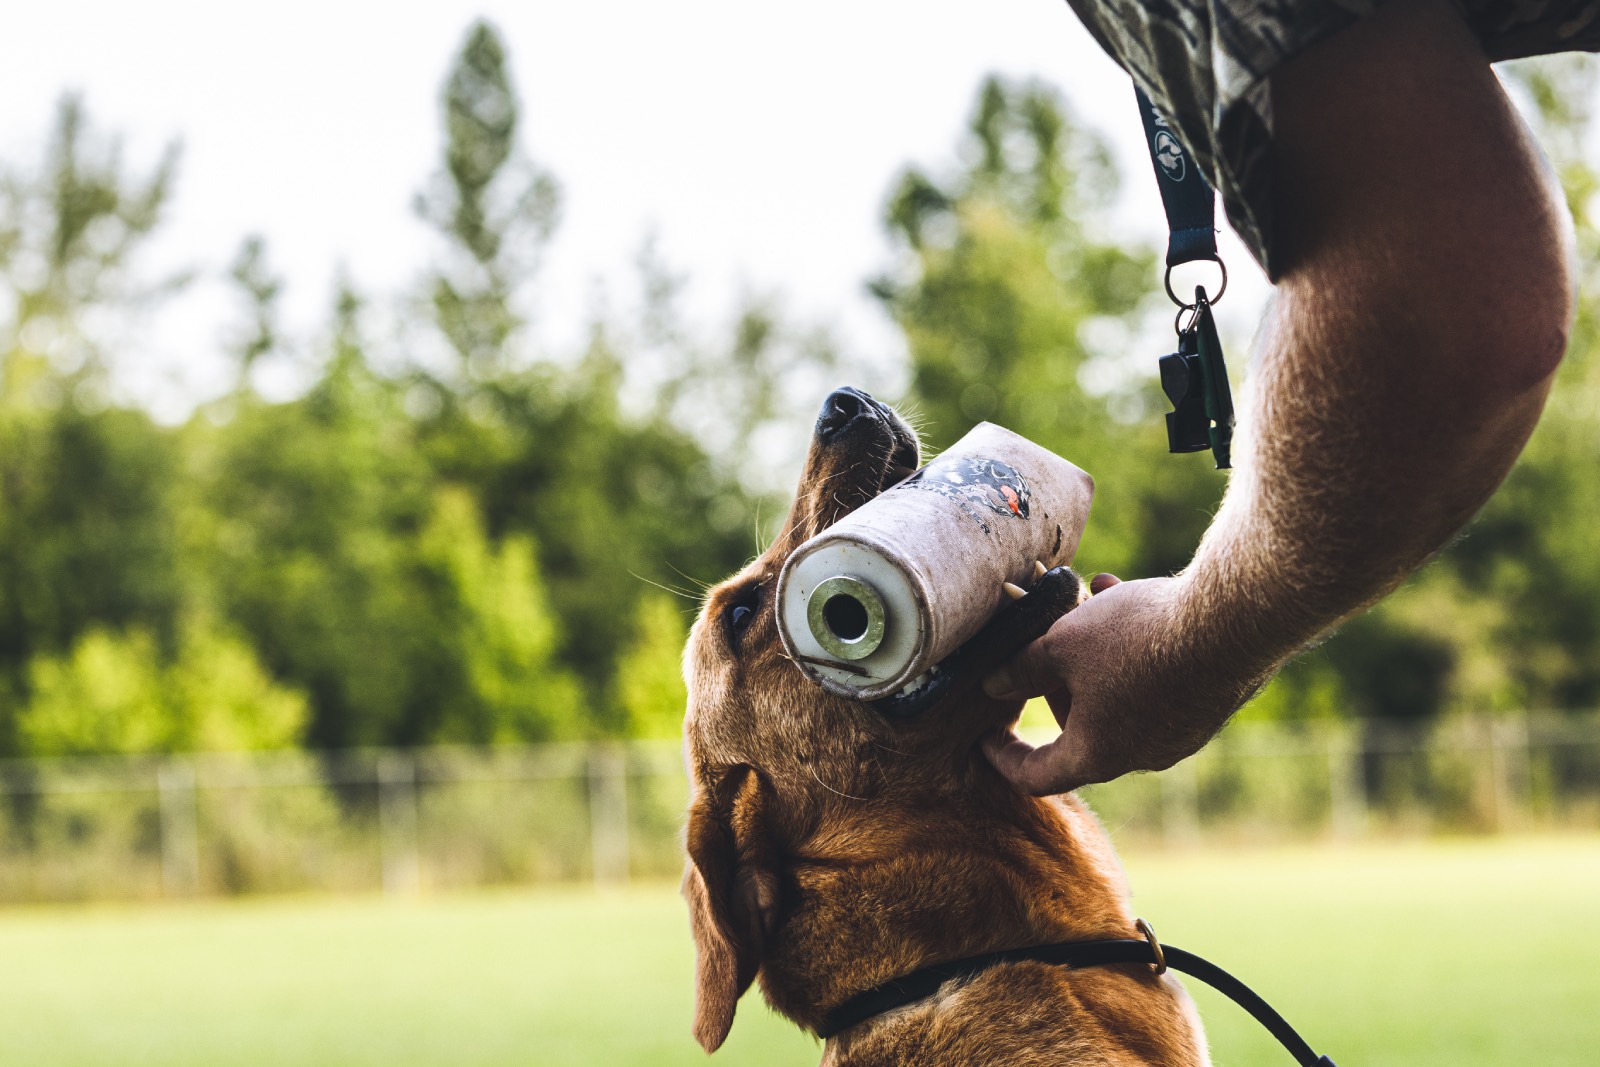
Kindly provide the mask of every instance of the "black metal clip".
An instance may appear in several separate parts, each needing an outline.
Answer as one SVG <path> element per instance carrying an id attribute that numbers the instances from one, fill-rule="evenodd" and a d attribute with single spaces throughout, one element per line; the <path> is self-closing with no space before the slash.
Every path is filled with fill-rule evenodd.
<path id="1" fill-rule="evenodd" d="M 1205 289 L 1197 286 L 1194 304 L 1185 308 L 1194 312 L 1187 327 L 1179 327 L 1179 351 L 1159 358 L 1162 389 L 1176 410 L 1166 415 L 1169 451 L 1177 454 L 1211 449 L 1217 469 L 1231 469 L 1231 443 L 1235 417 L 1222 349 Z"/>

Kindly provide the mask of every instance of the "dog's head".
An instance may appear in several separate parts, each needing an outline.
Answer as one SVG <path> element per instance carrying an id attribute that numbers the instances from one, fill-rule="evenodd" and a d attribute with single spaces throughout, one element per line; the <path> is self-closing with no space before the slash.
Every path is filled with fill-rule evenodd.
<path id="1" fill-rule="evenodd" d="M 924 797 L 995 789 L 998 782 L 976 747 L 983 734 L 1015 719 L 1019 705 L 991 701 L 970 685 L 916 719 L 893 721 L 864 703 L 829 694 L 805 676 L 785 653 L 774 616 L 778 573 L 794 549 L 911 473 L 921 461 L 917 436 L 897 413 L 863 393 L 846 387 L 831 394 L 823 404 L 788 521 L 771 546 L 735 576 L 711 590 L 690 636 L 684 663 L 690 696 L 686 721 L 686 756 L 694 790 L 687 835 L 690 862 L 685 881 L 697 946 L 696 1036 L 709 1051 L 722 1043 L 730 1027 L 737 998 L 751 985 L 786 905 L 781 873 L 786 852 L 826 831 L 832 816 L 859 816 L 864 801 L 883 811 L 896 809 L 890 795 Z"/>

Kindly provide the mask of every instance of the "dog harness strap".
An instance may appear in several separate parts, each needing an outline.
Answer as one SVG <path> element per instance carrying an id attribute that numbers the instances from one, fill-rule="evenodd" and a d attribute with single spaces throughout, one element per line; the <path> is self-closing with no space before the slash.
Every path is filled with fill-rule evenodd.
<path id="1" fill-rule="evenodd" d="M 946 981 L 971 978 L 1000 963 L 1029 961 L 1076 968 L 1122 964 L 1158 964 L 1157 951 L 1162 954 L 1166 966 L 1194 977 L 1212 986 L 1243 1008 L 1289 1051 L 1301 1067 L 1336 1067 L 1328 1057 L 1319 1057 L 1289 1023 L 1248 986 L 1215 964 L 1186 951 L 1169 946 L 1156 947 L 1151 940 L 1116 940 L 1068 942 L 998 951 L 931 966 L 859 994 L 832 1011 L 815 1033 L 825 1039 L 875 1016 L 933 995 Z"/>

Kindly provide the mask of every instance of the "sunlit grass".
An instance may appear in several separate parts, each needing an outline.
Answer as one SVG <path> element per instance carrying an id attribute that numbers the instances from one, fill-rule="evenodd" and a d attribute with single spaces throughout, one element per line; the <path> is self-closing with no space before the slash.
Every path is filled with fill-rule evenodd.
<path id="1" fill-rule="evenodd" d="M 577 891 L 485 894 L 400 903 L 371 899 L 301 899 L 183 906 L 27 909 L 0 913 L 0 1063 L 32 1067 L 294 1065 L 688 1065 L 708 1062 L 688 1035 L 692 954 L 682 905 L 669 885 L 611 894 Z M 1600 838 L 1131 857 L 1136 906 L 1168 941 L 1211 958 L 1257 987 L 1324 1053 L 1344 1065 L 1591 1064 L 1600 1045 L 1600 970 L 1593 962 L 1600 947 Z M 815 1064 L 819 1046 L 750 997 L 743 1003 L 729 1044 L 710 1064 Z M 1237 1011 L 1199 992 L 1220 1067 L 1287 1065 L 1286 1055 Z"/>

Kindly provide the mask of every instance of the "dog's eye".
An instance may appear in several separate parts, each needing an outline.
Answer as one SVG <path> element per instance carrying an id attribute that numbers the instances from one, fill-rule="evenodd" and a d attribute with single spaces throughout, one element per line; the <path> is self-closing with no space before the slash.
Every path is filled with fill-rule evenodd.
<path id="1" fill-rule="evenodd" d="M 723 619 L 726 637 L 730 644 L 736 647 L 743 634 L 755 619 L 761 591 L 760 586 L 753 586 L 744 591 L 724 608 Z"/>

